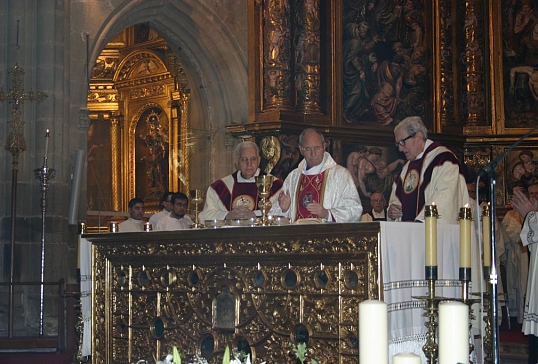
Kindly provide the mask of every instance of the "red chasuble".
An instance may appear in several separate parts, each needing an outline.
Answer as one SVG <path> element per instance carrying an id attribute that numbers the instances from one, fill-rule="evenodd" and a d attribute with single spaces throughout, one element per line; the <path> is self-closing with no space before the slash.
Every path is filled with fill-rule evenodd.
<path id="1" fill-rule="evenodd" d="M 212 188 L 216 191 L 220 199 L 228 211 L 232 211 L 235 207 L 242 206 L 246 206 L 251 210 L 257 210 L 258 208 L 259 197 L 256 183 L 248 183 L 250 182 L 238 183 L 237 176 L 238 170 L 232 174 L 234 181 L 232 191 L 230 191 L 226 184 L 221 179 L 212 184 Z M 279 179 L 275 179 L 270 192 L 272 197 L 275 192 L 281 189 L 283 182 Z M 261 171 L 259 175 L 265 175 L 265 172 Z"/>
<path id="2" fill-rule="evenodd" d="M 314 202 L 322 204 L 325 187 L 325 171 L 315 175 L 308 175 L 302 174 L 298 187 L 297 195 L 297 213 L 296 220 L 307 218 L 318 218 L 318 216 L 312 215 L 306 208 L 307 204 Z"/>

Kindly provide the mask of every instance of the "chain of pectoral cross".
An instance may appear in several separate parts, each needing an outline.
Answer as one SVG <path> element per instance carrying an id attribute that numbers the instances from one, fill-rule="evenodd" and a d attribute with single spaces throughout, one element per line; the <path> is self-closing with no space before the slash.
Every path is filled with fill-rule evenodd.
<path id="1" fill-rule="evenodd" d="M 22 75 L 24 75 L 23 69 L 16 64 L 10 72 L 8 73 L 13 75 L 13 88 L 8 92 L 3 92 L 0 88 L 0 101 L 4 101 L 8 100 L 9 103 L 13 104 L 11 113 L 13 118 L 7 123 L 11 126 L 12 130 L 7 139 L 5 149 L 10 151 L 14 159 L 13 164 L 14 168 L 17 168 L 18 161 L 18 157 L 22 151 L 26 150 L 26 142 L 23 134 L 21 131 L 24 121 L 21 117 L 21 113 L 20 106 L 25 100 L 42 102 L 47 96 L 45 93 L 39 90 L 34 93 L 31 89 L 28 93 L 21 89 Z"/>

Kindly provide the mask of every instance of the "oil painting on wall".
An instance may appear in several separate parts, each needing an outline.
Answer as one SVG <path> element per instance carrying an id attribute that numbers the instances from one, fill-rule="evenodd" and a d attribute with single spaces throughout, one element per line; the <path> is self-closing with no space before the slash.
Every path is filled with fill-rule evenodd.
<path id="1" fill-rule="evenodd" d="M 506 163 L 505 177 L 507 190 L 508 200 L 513 193 L 514 187 L 521 187 L 526 189 L 531 185 L 538 184 L 538 149 L 524 148 L 512 150 L 507 156 Z"/>
<path id="2" fill-rule="evenodd" d="M 400 172 L 405 160 L 400 158 L 392 149 L 373 146 L 366 146 L 354 144 L 343 144 L 343 151 L 346 163 L 345 166 L 350 171 L 361 198 L 361 200 L 366 201 L 370 200 L 372 194 L 376 192 L 382 193 L 388 202 L 392 190 L 392 186 L 395 176 Z"/>
<path id="3" fill-rule="evenodd" d="M 511 0 L 502 2 L 502 25 L 503 65 L 505 124 L 506 128 L 526 128 L 534 126 L 538 117 L 538 0 Z"/>
<path id="4" fill-rule="evenodd" d="M 394 125 L 406 117 L 418 115 L 425 118 L 427 83 L 428 83 L 424 27 L 425 14 L 423 0 L 389 1 L 344 0 L 342 19 L 343 37 L 342 53 L 343 65 L 343 118 L 345 123 L 378 123 L 385 126 Z"/>

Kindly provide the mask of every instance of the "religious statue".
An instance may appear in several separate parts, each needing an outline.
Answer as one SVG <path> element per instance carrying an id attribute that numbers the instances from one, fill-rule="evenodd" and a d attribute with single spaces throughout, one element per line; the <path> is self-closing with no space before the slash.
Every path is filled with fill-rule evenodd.
<path id="1" fill-rule="evenodd" d="M 147 154 L 139 159 L 144 162 L 145 162 L 147 170 L 146 172 L 150 195 L 154 195 L 158 196 L 165 191 L 165 181 L 163 180 L 162 165 L 166 161 L 168 146 L 168 128 L 161 125 L 158 114 L 153 110 L 145 119 L 146 129 L 147 130 L 146 134 L 141 134 L 140 137 L 147 148 Z"/>

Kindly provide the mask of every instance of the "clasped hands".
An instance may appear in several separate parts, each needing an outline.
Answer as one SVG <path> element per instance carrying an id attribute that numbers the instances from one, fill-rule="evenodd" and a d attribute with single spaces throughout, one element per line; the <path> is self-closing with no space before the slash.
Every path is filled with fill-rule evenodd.
<path id="1" fill-rule="evenodd" d="M 330 216 L 329 211 L 320 204 L 316 202 L 310 202 L 306 207 L 307 211 L 314 215 L 316 215 L 324 219 L 328 220 Z M 280 192 L 278 199 L 279 204 L 281 209 L 284 213 L 288 211 L 291 205 L 291 196 L 289 190 L 285 192 Z"/>

